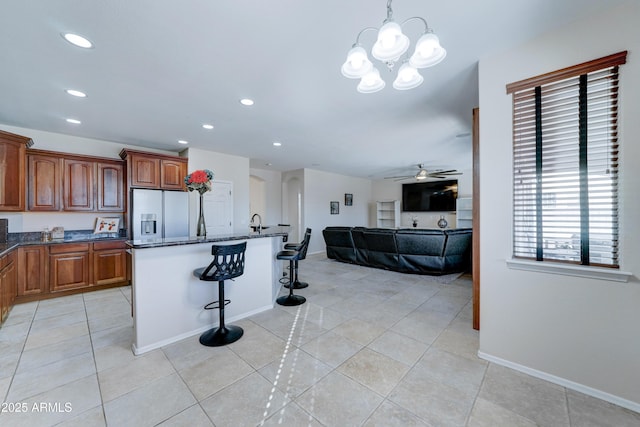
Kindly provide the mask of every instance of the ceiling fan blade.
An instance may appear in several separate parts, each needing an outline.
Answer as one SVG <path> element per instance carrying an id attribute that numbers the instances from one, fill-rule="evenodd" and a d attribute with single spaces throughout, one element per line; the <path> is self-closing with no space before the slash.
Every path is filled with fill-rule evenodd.
<path id="1" fill-rule="evenodd" d="M 436 170 L 429 173 L 442 174 L 448 174 L 453 172 L 457 172 L 457 170 Z"/>
<path id="2" fill-rule="evenodd" d="M 407 175 L 403 176 L 394 176 L 384 177 L 384 179 L 402 179 L 411 178 L 415 176 L 413 175 Z"/>

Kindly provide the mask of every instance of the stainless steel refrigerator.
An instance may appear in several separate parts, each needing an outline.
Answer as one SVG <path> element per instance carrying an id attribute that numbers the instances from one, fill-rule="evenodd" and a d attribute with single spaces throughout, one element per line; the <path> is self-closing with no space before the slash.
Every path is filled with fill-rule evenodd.
<path id="1" fill-rule="evenodd" d="M 140 189 L 132 189 L 130 203 L 130 234 L 134 240 L 138 240 L 189 236 L 189 197 L 188 192 Z"/>

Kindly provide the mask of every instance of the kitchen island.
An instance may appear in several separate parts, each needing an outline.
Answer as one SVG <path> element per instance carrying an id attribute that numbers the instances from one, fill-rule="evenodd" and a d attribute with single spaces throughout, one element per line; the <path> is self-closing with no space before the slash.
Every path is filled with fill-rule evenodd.
<path id="1" fill-rule="evenodd" d="M 233 280 L 225 281 L 225 297 L 232 302 L 224 308 L 227 323 L 273 308 L 280 286 L 278 279 L 282 276 L 283 264 L 275 259 L 288 235 L 289 227 L 271 227 L 259 233 L 253 232 L 214 236 L 207 238 L 188 237 L 145 240 L 135 240 L 127 242 L 131 252 L 132 298 L 134 333 L 132 351 L 137 355 L 203 332 L 218 325 L 218 311 L 202 309 L 208 303 L 218 299 L 218 282 L 207 282 L 193 276 L 193 269 L 206 266 L 212 261 L 211 246 L 247 242 L 244 274 Z"/>

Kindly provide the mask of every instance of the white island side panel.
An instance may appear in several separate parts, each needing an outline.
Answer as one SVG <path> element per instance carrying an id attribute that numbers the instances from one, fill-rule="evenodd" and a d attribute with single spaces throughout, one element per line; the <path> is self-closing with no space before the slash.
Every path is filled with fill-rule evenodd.
<path id="1" fill-rule="evenodd" d="M 192 275 L 194 269 L 206 266 L 211 262 L 211 243 L 136 249 L 132 249 L 132 280 L 134 331 L 133 352 L 137 355 L 202 332 L 218 325 L 218 310 L 203 310 L 204 305 L 218 299 L 218 283 L 202 281 Z M 244 274 L 237 278 L 225 281 L 225 298 L 232 301 L 225 308 L 225 323 L 230 324 L 236 320 L 273 308 L 274 278 L 278 276 L 280 268 L 275 259 L 275 251 L 280 245 L 281 237 L 247 239 Z M 237 240 L 214 243 L 217 245 L 234 244 L 243 242 Z"/>

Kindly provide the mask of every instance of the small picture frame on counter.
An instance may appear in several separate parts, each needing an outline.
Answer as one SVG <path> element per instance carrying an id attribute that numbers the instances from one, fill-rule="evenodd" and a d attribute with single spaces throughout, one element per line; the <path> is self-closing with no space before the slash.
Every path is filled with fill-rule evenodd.
<path id="1" fill-rule="evenodd" d="M 331 201 L 330 204 L 330 214 L 334 215 L 335 214 L 339 214 L 339 202 L 337 201 Z"/>
<path id="2" fill-rule="evenodd" d="M 344 205 L 347 206 L 352 206 L 353 204 L 353 194 L 349 193 L 345 193 L 345 198 Z"/>
<path id="3" fill-rule="evenodd" d="M 119 233 L 119 227 L 120 217 L 98 217 L 96 220 L 96 226 L 95 224 L 94 234 L 105 233 Z"/>

